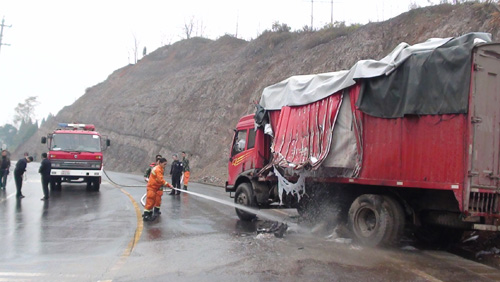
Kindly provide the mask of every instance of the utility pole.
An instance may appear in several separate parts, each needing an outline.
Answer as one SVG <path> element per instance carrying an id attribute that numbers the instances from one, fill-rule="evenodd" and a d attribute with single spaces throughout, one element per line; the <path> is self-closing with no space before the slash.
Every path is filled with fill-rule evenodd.
<path id="1" fill-rule="evenodd" d="M 333 28 L 333 0 L 331 0 L 331 25 Z"/>
<path id="2" fill-rule="evenodd" d="M 12 25 L 8 26 L 4 24 L 5 22 L 4 18 L 3 16 L 0 30 L 0 50 L 2 45 L 10 46 L 10 44 L 3 43 L 2 41 L 3 35 L 3 31 L 4 27 L 10 27 L 8 28 L 12 27 Z"/>
<path id="3" fill-rule="evenodd" d="M 313 29 L 313 4 L 314 0 L 311 0 L 311 32 Z"/>

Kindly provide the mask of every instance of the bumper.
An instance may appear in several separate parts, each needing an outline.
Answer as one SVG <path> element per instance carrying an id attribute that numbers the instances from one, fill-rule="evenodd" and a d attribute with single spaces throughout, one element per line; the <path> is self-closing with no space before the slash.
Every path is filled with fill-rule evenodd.
<path id="1" fill-rule="evenodd" d="M 493 225 L 481 224 L 474 224 L 473 227 L 474 230 L 491 231 L 500 231 L 500 226 Z"/>
<path id="2" fill-rule="evenodd" d="M 233 185 L 229 185 L 227 181 L 226 180 L 225 187 L 225 192 L 234 192 L 235 190 L 234 186 Z"/>
<path id="3" fill-rule="evenodd" d="M 72 170 L 56 169 L 52 169 L 51 172 L 51 176 L 60 176 L 65 177 L 69 176 L 84 177 L 98 177 L 102 176 L 102 170 Z"/>

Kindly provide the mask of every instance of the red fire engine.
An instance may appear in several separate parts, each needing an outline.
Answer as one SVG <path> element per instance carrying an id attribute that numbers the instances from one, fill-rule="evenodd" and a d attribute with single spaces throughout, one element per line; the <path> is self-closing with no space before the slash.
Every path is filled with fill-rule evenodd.
<path id="1" fill-rule="evenodd" d="M 50 188 L 56 190 L 61 189 L 61 182 L 80 183 L 86 183 L 89 190 L 99 191 L 103 167 L 103 152 L 110 144 L 110 140 L 102 136 L 95 130 L 95 126 L 91 124 L 75 124 L 59 123 L 59 128 L 41 139 L 41 143 L 48 144 L 49 151 L 48 157 L 52 163 Z"/>

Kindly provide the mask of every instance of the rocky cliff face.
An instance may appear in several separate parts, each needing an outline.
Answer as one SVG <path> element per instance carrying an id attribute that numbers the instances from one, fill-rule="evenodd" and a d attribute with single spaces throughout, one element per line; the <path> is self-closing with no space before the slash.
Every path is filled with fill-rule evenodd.
<path id="1" fill-rule="evenodd" d="M 86 93 L 72 105 L 61 110 L 53 120 L 47 121 L 33 137 L 15 153 L 27 151 L 39 154 L 47 149 L 40 142 L 40 137 L 52 131 L 58 122 L 94 123 L 99 132 L 108 136 L 112 141 L 112 145 L 105 153 L 105 165 L 108 170 L 140 173 L 145 169 L 157 153 L 167 156 L 184 150 L 190 153 L 194 179 L 204 179 L 221 185 L 226 179 L 228 153 L 234 127 L 240 116 L 251 113 L 253 109 L 252 101 L 258 100 L 264 87 L 278 82 L 292 75 L 327 72 L 347 69 L 360 59 L 380 59 L 401 42 L 412 44 L 434 37 L 446 37 L 457 36 L 474 31 L 491 32 L 494 40 L 499 40 L 499 29 L 495 22 L 495 7 L 485 4 L 464 4 L 455 6 L 443 5 L 413 10 L 385 22 L 371 23 L 356 29 L 336 29 L 296 33 L 281 33 L 265 32 L 258 38 L 249 42 L 228 36 L 224 36 L 215 41 L 201 38 L 194 38 L 163 47 L 146 56 L 135 65 L 129 65 L 112 73 L 106 81 L 87 89 Z"/>

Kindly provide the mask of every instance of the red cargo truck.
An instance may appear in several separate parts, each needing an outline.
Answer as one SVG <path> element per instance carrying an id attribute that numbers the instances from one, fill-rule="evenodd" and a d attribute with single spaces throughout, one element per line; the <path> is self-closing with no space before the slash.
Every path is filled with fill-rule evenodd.
<path id="1" fill-rule="evenodd" d="M 91 124 L 75 124 L 59 123 L 59 127 L 51 133 L 41 138 L 41 142 L 48 145 L 49 150 L 48 155 L 52 165 L 50 187 L 54 190 L 60 190 L 62 182 L 75 183 L 86 183 L 88 189 L 99 192 L 103 166 L 103 152 L 110 144 L 110 140 L 105 138 L 95 131 L 95 126 Z"/>
<path id="2" fill-rule="evenodd" d="M 405 226 L 413 226 L 417 236 L 424 240 L 448 242 L 458 239 L 464 230 L 471 229 L 499 231 L 500 153 L 500 44 L 491 43 L 488 34 L 475 33 L 456 38 L 436 39 L 412 46 L 401 45 L 381 61 L 361 61 L 348 71 L 316 75 L 293 77 L 265 89 L 256 114 L 242 117 L 236 127 L 228 168 L 228 180 L 225 187 L 236 203 L 257 208 L 284 207 L 297 208 L 300 214 L 311 215 L 333 204 L 337 219 L 347 223 L 355 239 L 367 245 L 389 245 L 398 242 Z M 240 220 L 251 220 L 255 215 L 236 208 Z"/>

